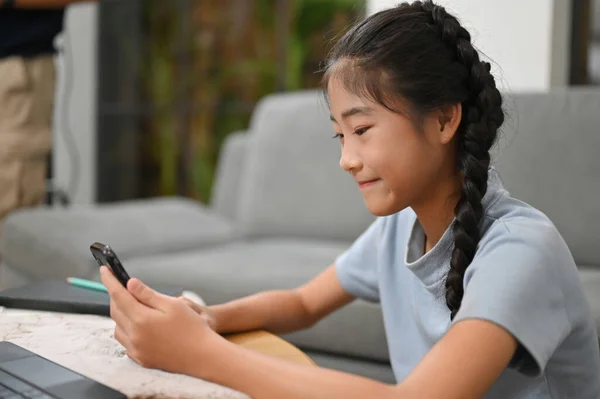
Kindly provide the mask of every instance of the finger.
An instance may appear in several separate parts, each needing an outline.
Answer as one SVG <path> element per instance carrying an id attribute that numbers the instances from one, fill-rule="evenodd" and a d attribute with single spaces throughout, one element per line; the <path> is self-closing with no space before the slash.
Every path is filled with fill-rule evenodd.
<path id="1" fill-rule="evenodd" d="M 182 291 L 182 296 L 187 298 L 193 302 L 199 305 L 204 307 L 207 305 L 203 299 L 194 292 L 186 290 Z"/>
<path id="2" fill-rule="evenodd" d="M 124 347 L 127 349 L 131 348 L 130 347 L 130 342 L 128 337 L 124 329 L 117 325 L 114 332 L 114 336 L 117 341 Z"/>
<path id="3" fill-rule="evenodd" d="M 180 296 L 176 298 L 177 301 L 183 303 L 191 308 L 195 311 L 197 312 L 201 309 L 196 308 L 196 307 L 193 301 L 192 301 L 188 298 L 181 296 Z"/>
<path id="4" fill-rule="evenodd" d="M 204 311 L 204 307 L 200 305 L 188 298 L 183 296 L 179 296 L 178 298 L 177 296 L 177 300 L 184 303 L 194 310 L 196 313 L 200 314 Z"/>
<path id="5" fill-rule="evenodd" d="M 116 322 L 117 326 L 119 326 L 122 328 L 129 329 L 131 326 L 132 322 L 123 313 L 115 302 L 111 300 L 110 303 L 110 315 L 112 319 Z"/>
<path id="6" fill-rule="evenodd" d="M 100 266 L 100 273 L 102 282 L 106 287 L 111 299 L 125 316 L 131 320 L 132 315 L 140 314 L 144 312 L 144 306 L 141 305 L 121 284 L 106 266 Z"/>
<path id="7" fill-rule="evenodd" d="M 114 335 L 115 339 L 125 348 L 125 355 L 129 357 L 129 358 L 137 363 L 140 361 L 134 356 L 135 350 L 131 346 L 131 342 L 124 329 L 118 326 L 115 328 Z"/>
<path id="8" fill-rule="evenodd" d="M 179 296 L 175 299 L 186 304 L 190 306 L 192 306 L 194 303 L 190 299 L 183 296 Z"/>
<path id="9" fill-rule="evenodd" d="M 139 279 L 133 278 L 128 281 L 128 291 L 140 302 L 145 305 L 158 310 L 165 310 L 168 305 L 173 299 L 163 294 L 157 292 L 149 287 L 143 283 Z"/>

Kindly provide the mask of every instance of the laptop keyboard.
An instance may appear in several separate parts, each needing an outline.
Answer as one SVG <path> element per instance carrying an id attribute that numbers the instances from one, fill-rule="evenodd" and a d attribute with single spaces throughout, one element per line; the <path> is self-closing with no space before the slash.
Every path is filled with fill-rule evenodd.
<path id="1" fill-rule="evenodd" d="M 0 399 L 20 399 L 24 398 L 33 399 L 54 399 L 53 397 L 41 391 L 35 387 L 24 382 L 0 370 Z"/>

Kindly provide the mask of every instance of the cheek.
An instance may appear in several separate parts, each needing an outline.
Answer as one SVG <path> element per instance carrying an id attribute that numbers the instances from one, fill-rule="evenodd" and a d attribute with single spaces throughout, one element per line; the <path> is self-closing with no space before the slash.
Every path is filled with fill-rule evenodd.
<path id="1" fill-rule="evenodd" d="M 426 163 L 426 155 L 420 145 L 414 140 L 409 139 L 403 140 L 397 138 L 386 140 L 379 146 L 377 151 L 371 153 L 369 157 L 372 161 L 373 167 L 382 179 L 391 186 L 404 186 L 404 183 L 408 183 L 416 176 Z"/>
<path id="2" fill-rule="evenodd" d="M 409 137 L 402 140 L 389 140 L 387 146 L 383 147 L 377 156 L 373 156 L 374 166 L 376 172 L 384 181 L 385 185 L 393 196 L 400 207 L 409 206 L 410 202 L 414 200 L 426 186 L 431 179 L 437 166 L 436 155 L 431 150 L 423 141 Z"/>

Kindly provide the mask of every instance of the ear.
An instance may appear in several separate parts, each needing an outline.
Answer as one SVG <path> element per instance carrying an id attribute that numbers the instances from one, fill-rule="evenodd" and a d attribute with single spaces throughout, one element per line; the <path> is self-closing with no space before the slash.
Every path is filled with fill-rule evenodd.
<path id="1" fill-rule="evenodd" d="M 440 108 L 438 112 L 438 121 L 440 134 L 439 139 L 442 144 L 447 144 L 453 139 L 462 119 L 462 106 L 461 102 L 456 104 L 449 105 Z"/>

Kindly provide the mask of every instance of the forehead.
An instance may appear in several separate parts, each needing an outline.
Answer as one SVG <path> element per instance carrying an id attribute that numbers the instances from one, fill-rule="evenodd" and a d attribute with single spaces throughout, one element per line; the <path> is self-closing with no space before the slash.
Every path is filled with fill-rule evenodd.
<path id="1" fill-rule="evenodd" d="M 349 90 L 347 88 L 340 79 L 333 77 L 329 81 L 327 87 L 327 92 L 330 108 L 333 113 L 335 108 L 338 110 L 349 107 L 361 106 L 364 107 L 375 105 L 372 101 Z"/>
<path id="2" fill-rule="evenodd" d="M 371 116 L 379 118 L 412 118 L 411 108 L 406 102 L 399 98 L 392 100 L 387 98 L 385 104 L 380 103 L 371 97 L 366 93 L 357 93 L 349 89 L 342 80 L 333 77 L 328 81 L 327 88 L 327 93 L 331 117 L 334 122 L 340 122 L 348 117 L 358 115 L 365 116 Z"/>
<path id="3" fill-rule="evenodd" d="M 369 72 L 362 69 L 359 59 L 343 58 L 338 60 L 329 67 L 326 73 L 327 84 L 326 88 L 332 113 L 334 108 L 344 107 L 372 106 L 376 105 L 374 101 L 373 90 L 377 90 L 379 86 L 378 82 L 373 81 L 374 75 L 373 71 Z"/>
<path id="4" fill-rule="evenodd" d="M 411 116 L 413 109 L 409 102 L 398 92 L 394 90 L 395 85 L 388 73 L 384 70 L 379 68 L 366 68 L 359 60 L 341 59 L 330 66 L 325 75 L 326 83 L 326 89 L 331 113 L 342 112 L 341 108 L 356 107 L 367 107 L 379 112 L 400 114 L 406 116 Z"/>

